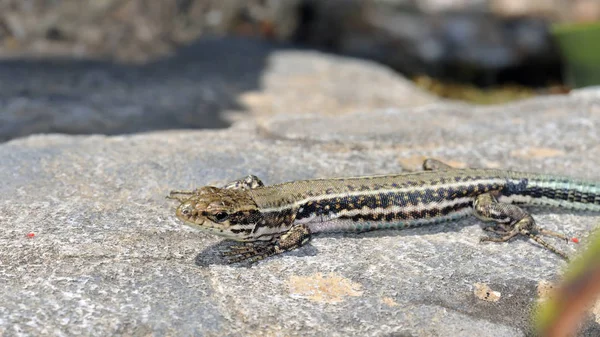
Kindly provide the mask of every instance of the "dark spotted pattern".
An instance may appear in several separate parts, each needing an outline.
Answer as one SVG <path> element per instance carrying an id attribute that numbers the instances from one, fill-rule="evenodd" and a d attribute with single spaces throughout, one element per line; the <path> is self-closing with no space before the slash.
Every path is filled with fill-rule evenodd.
<path id="1" fill-rule="evenodd" d="M 253 229 L 254 228 L 244 228 L 236 229 L 238 228 L 233 228 L 229 231 L 234 234 L 239 234 L 241 233 L 248 234 L 252 233 Z"/>
<path id="2" fill-rule="evenodd" d="M 528 184 L 528 179 L 522 179 L 517 183 L 507 179 L 506 183 L 503 188 L 501 193 L 504 195 L 508 196 L 518 194 L 522 195 L 524 191 L 526 191 Z"/>
<path id="3" fill-rule="evenodd" d="M 239 211 L 235 213 L 229 215 L 228 219 L 232 224 L 243 225 L 250 225 L 259 222 L 263 217 L 259 210 L 249 210 L 247 211 Z"/>
<path id="4" fill-rule="evenodd" d="M 392 222 L 404 220 L 426 219 L 444 216 L 461 210 L 465 208 L 469 208 L 473 206 L 473 201 L 467 201 L 465 202 L 441 208 L 436 208 L 419 210 L 409 211 L 402 211 L 394 213 L 383 214 L 379 213 L 373 214 L 360 214 L 352 216 L 342 216 L 337 219 L 350 219 L 356 222 L 361 221 L 381 221 Z"/>
<path id="5" fill-rule="evenodd" d="M 296 218 L 297 209 L 286 209 L 279 212 L 264 213 L 263 215 L 264 219 L 264 223 L 259 223 L 256 227 L 256 229 L 263 227 L 269 227 L 269 228 L 282 226 L 282 224 L 292 224 Z"/>
<path id="6" fill-rule="evenodd" d="M 372 209 L 381 208 L 385 209 L 394 206 L 402 207 L 424 205 L 422 204 L 432 205 L 431 210 L 426 210 L 420 211 L 424 217 L 434 216 L 432 212 L 437 212 L 436 203 L 446 200 L 452 200 L 458 197 L 473 197 L 479 194 L 494 190 L 498 190 L 499 186 L 492 184 L 486 184 L 480 183 L 454 188 L 437 189 L 433 188 L 403 193 L 391 192 L 382 194 L 370 195 L 351 195 L 315 201 L 310 201 L 303 205 L 296 216 L 296 220 L 300 220 L 314 216 L 326 216 L 332 212 L 337 213 L 342 210 L 352 210 L 365 208 Z M 384 214 L 375 215 L 367 214 L 368 220 L 385 221 L 391 221 L 398 218 L 395 216 L 387 216 Z M 408 218 L 412 218 L 419 215 L 414 210 Z"/>
<path id="7" fill-rule="evenodd" d="M 289 189 L 284 198 L 271 198 L 271 195 L 265 194 L 270 189 L 258 189 L 250 192 L 254 197 L 261 200 L 259 203 L 261 208 L 281 207 L 291 204 L 295 201 L 313 197 L 317 197 L 325 195 L 342 194 L 352 194 L 364 192 L 403 189 L 430 186 L 432 191 L 437 190 L 436 186 L 451 183 L 455 183 L 477 181 L 486 181 L 493 177 L 478 175 L 458 175 L 460 176 L 440 177 L 436 176 L 435 178 L 428 180 L 418 179 L 393 181 L 390 176 L 390 181 L 386 181 L 379 177 L 364 177 L 358 178 L 352 183 L 348 183 L 352 180 L 336 179 L 328 181 L 321 180 L 307 181 L 300 181 L 271 186 L 275 189 Z M 468 194 L 485 192 L 484 188 L 493 189 L 497 189 L 501 187 L 482 184 L 475 186 L 470 186 L 468 191 L 460 190 L 461 194 L 454 193 L 457 196 L 463 196 Z M 304 184 L 315 184 L 311 188 L 305 189 Z M 453 189 L 450 188 L 444 189 L 447 193 L 453 193 Z"/>

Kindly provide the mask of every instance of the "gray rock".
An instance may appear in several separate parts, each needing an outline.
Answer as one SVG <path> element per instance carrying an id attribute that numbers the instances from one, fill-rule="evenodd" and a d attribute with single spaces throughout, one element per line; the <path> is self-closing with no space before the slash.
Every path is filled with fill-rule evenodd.
<path id="1" fill-rule="evenodd" d="M 544 97 L 518 103 L 484 108 L 460 104 L 442 103 L 410 108 L 379 108 L 332 116 L 315 114 L 262 116 L 256 120 L 246 117 L 225 130 L 178 130 L 111 136 L 34 135 L 0 144 L 0 335 L 176 335 L 389 336 L 524 336 L 530 333 L 528 322 L 538 289 L 547 281 L 555 281 L 565 264 L 563 260 L 523 238 L 504 244 L 479 244 L 482 223 L 474 219 L 410 230 L 373 232 L 360 235 L 321 235 L 304 248 L 248 266 L 223 265 L 215 254 L 223 246 L 222 239 L 184 226 L 174 216 L 174 203 L 164 198 L 171 189 L 190 189 L 208 184 L 218 184 L 252 172 L 269 184 L 296 179 L 398 172 L 416 166 L 422 156 L 435 157 L 459 165 L 509 168 L 566 174 L 598 180 L 600 160 L 600 90 L 588 90 L 565 96 Z M 584 239 L 598 223 L 597 214 L 532 209 L 541 226 Z M 581 336 L 599 335 L 598 317 L 587 318 Z M 552 241 L 571 254 L 582 248 Z"/>

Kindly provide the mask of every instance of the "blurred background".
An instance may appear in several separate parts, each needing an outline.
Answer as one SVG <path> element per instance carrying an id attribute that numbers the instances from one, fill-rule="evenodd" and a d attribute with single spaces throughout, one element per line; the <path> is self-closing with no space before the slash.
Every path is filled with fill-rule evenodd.
<path id="1" fill-rule="evenodd" d="M 571 89 L 600 83 L 600 1 L 593 0 L 290 0 L 0 0 L 0 70 L 0 90 L 6 98 L 0 114 L 0 140 L 37 132 L 87 133 L 91 131 L 110 134 L 153 129 L 164 124 L 164 128 L 192 127 L 226 127 L 229 122 L 220 114 L 206 114 L 199 123 L 197 114 L 180 111 L 240 110 L 235 94 L 258 88 L 265 57 L 275 48 L 307 49 L 371 60 L 387 66 L 437 96 L 481 104 L 498 103 L 539 95 L 565 93 Z M 123 115 L 139 116 L 161 107 L 180 113 L 168 118 L 169 110 L 136 120 L 138 127 L 132 129 Z M 151 81 L 163 83 L 173 80 L 174 93 L 165 94 L 162 88 L 148 86 Z M 210 90 L 198 93 L 199 81 L 212 84 Z M 35 104 L 13 101 L 15 97 L 36 98 Z M 119 115 L 120 125 L 110 125 L 110 114 Z M 97 117 L 88 117 L 95 104 L 101 107 Z M 153 126 L 144 126 L 143 119 L 153 119 Z M 49 63 L 42 61 L 59 59 L 70 63 Z M 181 66 L 193 62 L 201 66 Z M 97 101 L 88 102 L 93 93 Z M 53 115 L 52 106 L 60 111 Z"/>
<path id="2" fill-rule="evenodd" d="M 233 35 L 268 39 L 379 61 L 412 78 L 429 77 L 445 81 L 472 84 L 478 87 L 490 87 L 508 84 L 518 84 L 527 87 L 546 87 L 565 84 L 563 73 L 564 61 L 551 33 L 554 24 L 595 23 L 600 19 L 600 1 L 592 0 L 305 0 L 160 0 L 1 0 L 0 5 L 0 56 L 4 58 L 25 57 L 66 57 L 108 59 L 128 63 L 148 62 L 206 35 Z"/>

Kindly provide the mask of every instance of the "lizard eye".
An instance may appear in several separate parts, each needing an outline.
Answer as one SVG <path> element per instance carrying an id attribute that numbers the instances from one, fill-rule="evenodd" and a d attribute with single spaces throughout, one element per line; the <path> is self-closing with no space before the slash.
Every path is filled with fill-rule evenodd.
<path id="1" fill-rule="evenodd" d="M 226 212 L 222 211 L 215 213 L 214 216 L 215 220 L 218 220 L 216 221 L 221 222 L 227 219 L 228 218 L 228 214 Z"/>

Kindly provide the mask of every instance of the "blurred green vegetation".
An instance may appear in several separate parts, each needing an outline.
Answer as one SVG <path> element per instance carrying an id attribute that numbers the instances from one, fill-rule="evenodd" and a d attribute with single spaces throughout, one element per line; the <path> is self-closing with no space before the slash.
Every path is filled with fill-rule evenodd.
<path id="1" fill-rule="evenodd" d="M 413 79 L 417 86 L 441 97 L 465 101 L 476 104 L 499 104 L 546 94 L 561 94 L 568 93 L 569 89 L 561 85 L 557 85 L 542 89 L 536 89 L 519 85 L 507 85 L 486 89 L 478 87 L 474 85 L 443 82 L 433 78 L 425 76 L 420 76 Z"/>
<path id="2" fill-rule="evenodd" d="M 573 333 L 586 313 L 600 297 L 600 231 L 596 231 L 590 238 L 589 244 L 585 251 L 570 263 L 558 288 L 536 308 L 534 320 L 539 336 L 566 336 Z"/>
<path id="3" fill-rule="evenodd" d="M 582 87 L 600 84 L 600 21 L 593 23 L 571 24 L 557 24 L 552 27 L 552 32 L 564 60 L 565 64 L 565 80 L 567 84 L 573 87 Z"/>

